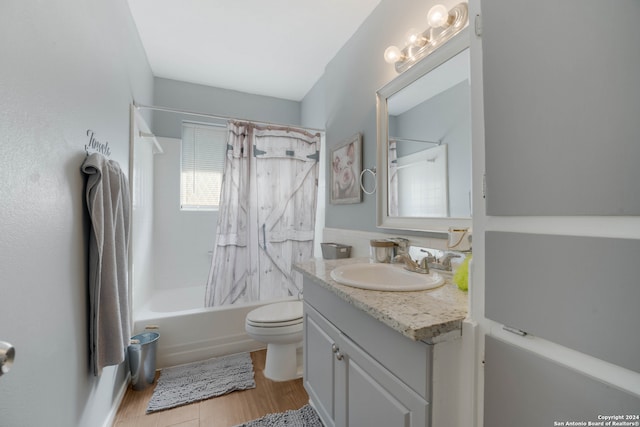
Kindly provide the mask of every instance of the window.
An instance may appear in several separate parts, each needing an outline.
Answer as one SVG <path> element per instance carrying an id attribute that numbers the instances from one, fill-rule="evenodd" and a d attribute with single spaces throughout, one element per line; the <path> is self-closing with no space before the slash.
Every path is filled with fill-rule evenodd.
<path id="1" fill-rule="evenodd" d="M 217 210 L 219 205 L 226 148 L 227 131 L 225 127 L 189 122 L 183 122 L 182 131 L 182 144 L 180 202 L 182 210 Z"/>

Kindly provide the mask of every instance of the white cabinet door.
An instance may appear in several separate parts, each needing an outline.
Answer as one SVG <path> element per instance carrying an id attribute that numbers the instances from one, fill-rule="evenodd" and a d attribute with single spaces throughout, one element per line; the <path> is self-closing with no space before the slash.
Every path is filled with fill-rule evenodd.
<path id="1" fill-rule="evenodd" d="M 326 427 L 332 427 L 345 424 L 336 421 L 344 420 L 344 412 L 345 400 L 343 391 L 346 365 L 337 359 L 333 349 L 338 347 L 336 343 L 340 332 L 305 303 L 304 346 L 304 385 L 311 401 Z"/>
<path id="2" fill-rule="evenodd" d="M 429 425 L 429 407 L 428 403 L 353 343 L 347 339 L 340 345 L 340 350 L 348 367 L 347 380 L 347 426 L 352 427 L 392 426 L 397 427 L 421 427 Z"/>
<path id="3" fill-rule="evenodd" d="M 326 426 L 337 427 L 423 427 L 429 425 L 429 407 L 428 403 L 352 341 L 309 305 L 305 303 L 305 368 L 304 383 L 310 399 Z"/>

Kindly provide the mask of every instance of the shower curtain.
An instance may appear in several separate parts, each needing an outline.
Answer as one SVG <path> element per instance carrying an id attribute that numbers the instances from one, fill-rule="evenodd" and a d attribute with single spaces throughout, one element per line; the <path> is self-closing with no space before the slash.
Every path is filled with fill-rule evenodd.
<path id="1" fill-rule="evenodd" d="M 320 134 L 312 134 L 302 129 L 274 126 L 264 126 L 249 122 L 229 121 L 228 126 L 229 135 L 215 246 L 205 294 L 205 306 L 210 307 L 236 303 L 264 300 L 299 294 L 302 286 L 300 274 L 291 270 L 294 263 L 310 259 L 313 255 L 313 246 L 317 193 Z"/>

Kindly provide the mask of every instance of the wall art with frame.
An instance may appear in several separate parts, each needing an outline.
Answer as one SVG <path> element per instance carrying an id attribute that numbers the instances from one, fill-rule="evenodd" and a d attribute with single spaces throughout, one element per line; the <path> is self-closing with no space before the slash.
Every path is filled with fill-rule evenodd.
<path id="1" fill-rule="evenodd" d="M 331 172 L 330 176 L 331 192 L 330 202 L 333 204 L 345 204 L 360 203 L 362 200 L 362 194 L 360 184 L 360 177 L 362 169 L 362 135 L 358 133 L 350 137 L 330 149 Z"/>

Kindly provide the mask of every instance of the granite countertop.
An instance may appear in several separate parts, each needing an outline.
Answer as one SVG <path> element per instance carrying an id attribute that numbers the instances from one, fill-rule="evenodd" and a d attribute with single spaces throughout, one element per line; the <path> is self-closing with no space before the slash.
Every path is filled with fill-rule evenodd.
<path id="1" fill-rule="evenodd" d="M 371 291 L 339 284 L 331 278 L 330 272 L 339 265 L 370 262 L 365 258 L 348 258 L 350 259 L 332 260 L 317 259 L 297 264 L 293 267 L 315 283 L 329 290 L 344 300 L 412 340 L 434 343 L 459 338 L 462 330 L 462 321 L 466 318 L 468 310 L 467 293 L 459 290 L 457 286 L 451 282 L 451 275 L 440 271 L 446 279 L 445 284 L 439 288 L 423 291 L 401 292 Z"/>

